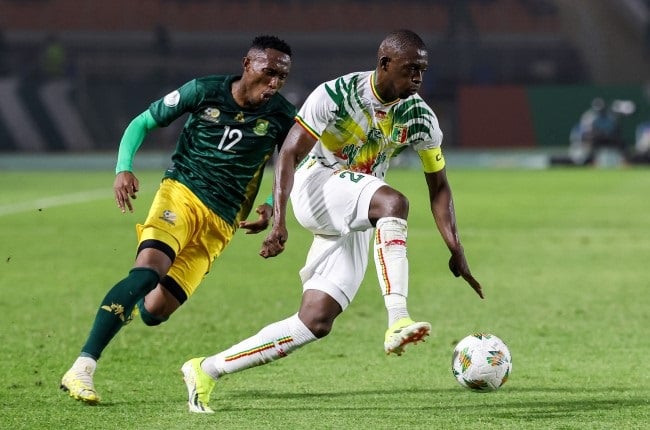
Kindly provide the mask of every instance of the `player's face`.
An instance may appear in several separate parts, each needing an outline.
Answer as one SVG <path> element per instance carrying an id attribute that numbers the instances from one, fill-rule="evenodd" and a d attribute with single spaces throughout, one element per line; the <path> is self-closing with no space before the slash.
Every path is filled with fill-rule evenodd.
<path id="1" fill-rule="evenodd" d="M 245 84 L 247 89 L 248 101 L 251 105 L 260 105 L 267 102 L 271 97 L 283 87 L 289 74 L 291 63 L 290 57 L 286 54 L 273 49 L 267 49 L 263 51 L 260 50 L 250 51 L 244 62 L 244 73 L 242 79 Z"/>
<path id="2" fill-rule="evenodd" d="M 391 58 L 387 68 L 387 74 L 396 98 L 406 98 L 417 93 L 422 83 L 423 75 L 427 68 L 428 64 L 428 56 L 427 51 L 422 49 L 411 48 L 406 51 Z"/>

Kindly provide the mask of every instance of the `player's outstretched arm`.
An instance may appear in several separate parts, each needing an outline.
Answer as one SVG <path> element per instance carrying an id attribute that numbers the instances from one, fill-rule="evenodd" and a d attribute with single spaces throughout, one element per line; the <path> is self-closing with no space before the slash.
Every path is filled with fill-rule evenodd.
<path id="1" fill-rule="evenodd" d="M 297 164 L 304 159 L 317 141 L 316 137 L 309 132 L 298 123 L 292 126 L 284 141 L 276 161 L 274 183 L 273 187 L 274 217 L 275 218 L 272 229 L 263 242 L 260 255 L 265 258 L 274 257 L 281 253 L 288 238 L 288 231 L 286 227 L 286 211 L 289 198 L 294 182 L 294 176 Z"/>
<path id="2" fill-rule="evenodd" d="M 438 229 L 443 239 L 451 253 L 451 257 L 449 261 L 449 267 L 454 276 L 463 278 L 481 298 L 484 298 L 481 285 L 471 274 L 458 233 L 451 189 L 447 177 L 445 167 L 441 170 L 436 172 L 425 173 L 426 182 L 428 187 L 431 210 L 435 220 Z"/>
<path id="3" fill-rule="evenodd" d="M 117 205 L 124 214 L 127 207 L 130 212 L 133 212 L 133 207 L 131 199 L 136 199 L 136 194 L 139 190 L 139 181 L 132 172 L 133 160 L 136 152 L 141 145 L 148 132 L 158 126 L 149 110 L 146 110 L 132 120 L 125 130 L 120 142 L 117 160 L 116 171 L 116 176 L 113 187 Z"/>

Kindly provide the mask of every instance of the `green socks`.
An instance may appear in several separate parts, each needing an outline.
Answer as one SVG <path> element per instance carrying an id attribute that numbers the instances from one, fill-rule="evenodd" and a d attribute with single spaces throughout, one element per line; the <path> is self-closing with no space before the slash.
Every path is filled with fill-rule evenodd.
<path id="1" fill-rule="evenodd" d="M 169 317 L 162 317 L 151 314 L 146 308 L 144 304 L 144 297 L 137 302 L 137 306 L 139 310 L 141 319 L 146 325 L 151 326 L 156 326 L 161 324 L 169 319 Z"/>
<path id="2" fill-rule="evenodd" d="M 135 268 L 130 271 L 128 276 L 116 284 L 107 294 L 103 300 L 97 313 L 91 330 L 85 345 L 83 346 L 81 355 L 88 356 L 98 359 L 104 349 L 121 328 L 130 321 L 133 308 L 139 300 L 156 287 L 160 277 L 154 270 L 146 268 Z"/>

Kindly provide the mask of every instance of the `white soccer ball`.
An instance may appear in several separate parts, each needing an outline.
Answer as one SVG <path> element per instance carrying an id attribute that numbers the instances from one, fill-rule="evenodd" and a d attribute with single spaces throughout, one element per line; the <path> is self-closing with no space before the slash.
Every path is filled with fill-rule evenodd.
<path id="1" fill-rule="evenodd" d="M 478 333 L 467 336 L 458 343 L 454 350 L 452 360 L 452 373 L 460 385 L 470 390 L 484 392 L 495 391 L 507 381 L 512 371 L 512 361 L 510 351 L 504 342 L 494 334 Z"/>

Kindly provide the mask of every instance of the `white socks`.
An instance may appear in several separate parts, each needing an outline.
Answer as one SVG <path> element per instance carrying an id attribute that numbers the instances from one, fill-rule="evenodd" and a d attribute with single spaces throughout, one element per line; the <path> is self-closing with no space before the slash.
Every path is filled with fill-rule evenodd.
<path id="1" fill-rule="evenodd" d="M 407 225 L 406 220 L 392 217 L 385 217 L 378 220 L 376 225 L 374 245 L 374 252 L 373 252 L 377 274 L 381 290 L 383 295 L 392 294 L 399 294 L 405 297 L 408 297 L 408 263 L 406 247 L 407 229 Z"/>
<path id="2" fill-rule="evenodd" d="M 208 357 L 203 361 L 201 366 L 203 370 L 214 378 L 264 364 L 286 356 L 295 350 L 307 344 L 316 340 L 316 338 L 296 314 L 286 319 L 273 323 L 265 327 L 255 335 L 215 355 Z"/>
<path id="3" fill-rule="evenodd" d="M 406 297 L 396 294 L 389 294 L 384 296 L 384 300 L 386 308 L 388 312 L 388 325 L 389 327 L 397 321 L 402 318 L 406 318 L 410 317 L 410 316 L 407 310 Z"/>
<path id="4" fill-rule="evenodd" d="M 75 361 L 72 366 L 72 368 L 77 370 L 82 371 L 92 376 L 94 373 L 96 368 L 97 362 L 96 360 L 90 357 L 83 356 L 79 356 Z"/>
<path id="5" fill-rule="evenodd" d="M 409 317 L 406 304 L 406 298 L 408 294 L 408 264 L 406 244 L 407 234 L 407 222 L 403 219 L 392 217 L 384 217 L 377 221 L 375 233 L 374 252 L 375 265 L 380 286 L 388 313 L 388 323 L 389 327 L 398 319 Z"/>

